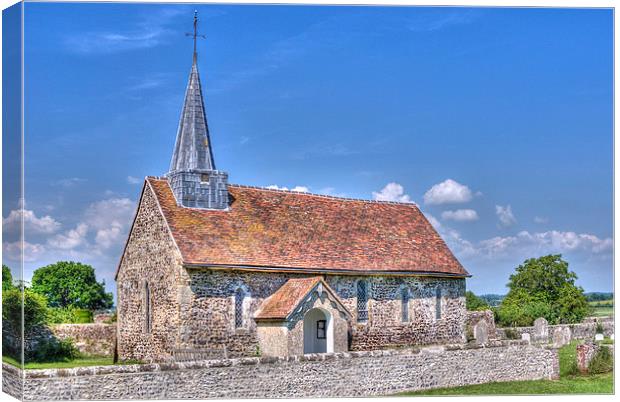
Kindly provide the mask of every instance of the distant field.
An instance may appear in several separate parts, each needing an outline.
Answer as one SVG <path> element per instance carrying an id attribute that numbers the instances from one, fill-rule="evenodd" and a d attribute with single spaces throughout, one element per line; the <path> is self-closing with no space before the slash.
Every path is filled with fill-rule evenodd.
<path id="1" fill-rule="evenodd" d="M 606 316 L 614 316 L 614 303 L 613 299 L 609 300 L 595 301 L 589 302 L 589 304 L 593 309 L 592 315 L 597 317 Z"/>

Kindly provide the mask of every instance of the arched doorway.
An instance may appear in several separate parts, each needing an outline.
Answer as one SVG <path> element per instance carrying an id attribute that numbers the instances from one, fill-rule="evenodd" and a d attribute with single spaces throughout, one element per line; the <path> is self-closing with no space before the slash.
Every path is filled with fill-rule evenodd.
<path id="1" fill-rule="evenodd" d="M 328 353 L 333 352 L 333 320 L 330 312 L 320 308 L 313 308 L 306 313 L 304 317 L 303 327 L 304 341 L 304 354 L 313 353 Z"/>

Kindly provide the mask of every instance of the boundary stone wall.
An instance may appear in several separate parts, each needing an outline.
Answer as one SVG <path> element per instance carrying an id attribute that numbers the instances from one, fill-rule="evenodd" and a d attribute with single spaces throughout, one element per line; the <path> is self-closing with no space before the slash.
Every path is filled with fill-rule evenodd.
<path id="1" fill-rule="evenodd" d="M 58 324 L 50 326 L 52 333 L 59 339 L 71 338 L 80 352 L 90 355 L 105 356 L 113 356 L 116 337 L 116 325 L 112 324 L 94 323 L 88 324 Z"/>
<path id="2" fill-rule="evenodd" d="M 459 345 L 427 347 L 423 349 L 410 349 L 320 354 L 276 358 L 252 357 L 194 362 L 88 367 L 70 369 L 30 370 L 23 371 L 3 364 L 3 390 L 14 395 L 20 393 L 19 375 L 25 375 L 23 386 L 23 400 L 77 400 L 145 399 L 230 398 L 345 397 L 390 395 L 398 392 L 483 383 L 487 382 L 559 378 L 559 362 L 557 350 L 528 345 L 520 341 L 498 343 L 498 346 L 487 347 Z"/>

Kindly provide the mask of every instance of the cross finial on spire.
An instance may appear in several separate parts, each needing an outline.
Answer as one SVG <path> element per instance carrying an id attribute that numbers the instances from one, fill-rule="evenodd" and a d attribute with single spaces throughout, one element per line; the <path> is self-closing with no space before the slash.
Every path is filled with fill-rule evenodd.
<path id="1" fill-rule="evenodd" d="M 198 12 L 199 11 L 195 10 L 194 15 L 193 30 L 193 34 L 191 33 L 186 33 L 186 36 L 192 36 L 193 38 L 194 43 L 193 58 L 193 63 L 196 63 L 197 59 L 197 38 L 201 38 L 206 39 L 206 35 L 199 35 L 197 32 L 198 21 L 198 17 L 197 16 Z"/>

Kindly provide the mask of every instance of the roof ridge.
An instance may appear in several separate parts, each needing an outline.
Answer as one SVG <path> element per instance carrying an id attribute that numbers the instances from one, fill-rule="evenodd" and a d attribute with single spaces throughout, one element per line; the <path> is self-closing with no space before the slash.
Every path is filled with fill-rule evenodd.
<path id="1" fill-rule="evenodd" d="M 372 203 L 394 205 L 398 205 L 418 207 L 418 205 L 414 202 L 407 203 L 407 202 L 388 201 L 378 200 L 372 200 L 361 198 L 343 197 L 331 195 L 320 194 L 309 192 L 296 191 L 292 190 L 277 189 L 258 186 L 235 184 L 228 183 L 228 186 L 231 187 L 253 189 L 264 191 L 301 195 L 310 196 L 329 199 L 347 201 L 354 201 L 368 203 Z"/>

